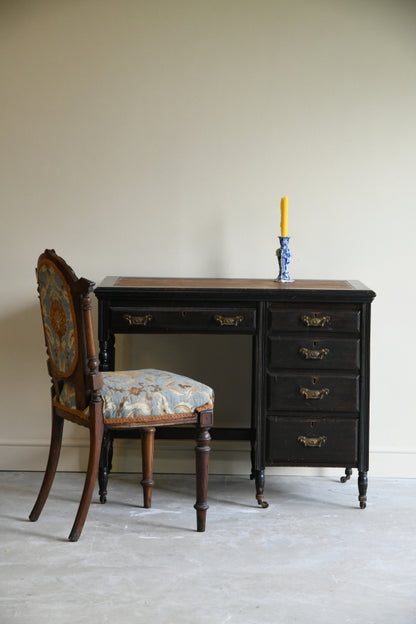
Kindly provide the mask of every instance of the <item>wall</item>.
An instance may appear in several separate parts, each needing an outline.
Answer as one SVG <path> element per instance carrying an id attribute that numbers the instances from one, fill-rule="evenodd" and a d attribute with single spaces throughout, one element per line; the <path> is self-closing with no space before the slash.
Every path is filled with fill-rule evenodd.
<path id="1" fill-rule="evenodd" d="M 416 421 L 413 408 L 414 362 L 415 175 L 414 169 L 416 90 L 416 3 L 403 0 L 124 0 L 51 1 L 43 0 L 0 0 L 1 142 L 1 253 L 2 295 L 0 305 L 1 356 L 0 469 L 43 469 L 49 441 L 49 386 L 34 274 L 37 256 L 45 247 L 54 247 L 79 273 L 99 282 L 106 274 L 275 278 L 280 196 L 290 196 L 291 272 L 295 278 L 358 278 L 378 293 L 373 307 L 371 465 L 372 475 L 416 477 Z M 178 350 L 178 342 L 119 341 L 118 366 L 165 365 L 211 382 L 217 390 L 217 423 L 249 422 L 249 342 L 237 338 L 231 349 L 217 337 L 190 340 Z M 216 443 L 211 470 L 219 472 L 248 472 L 248 454 L 245 445 Z M 67 426 L 61 468 L 77 470 L 84 468 L 87 440 L 83 429 Z M 163 443 L 156 469 L 190 470 L 192 453 L 185 444 Z M 135 442 L 119 442 L 115 469 L 135 471 L 137 462 Z M 198 360 L 201 348 L 207 353 L 206 364 Z"/>

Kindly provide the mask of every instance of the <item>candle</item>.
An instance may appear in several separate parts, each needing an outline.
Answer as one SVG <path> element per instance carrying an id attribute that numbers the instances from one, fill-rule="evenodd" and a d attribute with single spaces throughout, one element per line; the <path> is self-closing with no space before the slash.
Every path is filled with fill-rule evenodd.
<path id="1" fill-rule="evenodd" d="M 281 236 L 283 237 L 287 237 L 288 235 L 288 197 L 286 196 L 281 199 Z"/>

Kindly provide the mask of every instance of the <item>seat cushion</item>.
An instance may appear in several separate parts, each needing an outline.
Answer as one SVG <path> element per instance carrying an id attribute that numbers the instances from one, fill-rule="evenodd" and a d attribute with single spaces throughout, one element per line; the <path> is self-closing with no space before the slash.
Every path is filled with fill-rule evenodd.
<path id="1" fill-rule="evenodd" d="M 105 424 L 125 424 L 146 421 L 151 418 L 160 421 L 188 416 L 205 409 L 212 409 L 214 398 L 213 389 L 199 382 L 184 376 L 154 369 L 143 369 L 141 370 L 109 372 L 103 373 L 103 387 L 101 391 L 103 402 L 103 415 Z"/>

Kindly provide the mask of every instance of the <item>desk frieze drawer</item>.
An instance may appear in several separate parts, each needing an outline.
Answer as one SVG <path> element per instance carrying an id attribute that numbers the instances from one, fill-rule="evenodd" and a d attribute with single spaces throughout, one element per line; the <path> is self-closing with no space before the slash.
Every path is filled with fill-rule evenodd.
<path id="1" fill-rule="evenodd" d="M 347 305 L 339 306 L 332 304 L 328 304 L 324 306 L 311 304 L 272 304 L 269 309 L 269 328 L 271 332 L 282 331 L 323 332 L 354 332 L 358 333 L 360 329 L 360 312 L 358 307 L 353 305 Z"/>
<path id="2" fill-rule="evenodd" d="M 351 374 L 333 375 L 327 374 L 290 374 L 280 373 L 272 374 L 268 373 L 267 378 L 267 406 L 270 410 L 326 412 L 359 412 L 359 375 Z"/>
<path id="3" fill-rule="evenodd" d="M 314 420 L 306 418 L 268 417 L 266 421 L 266 465 L 289 465 L 293 464 L 302 465 L 324 465 L 328 464 L 335 466 L 356 465 L 358 456 L 358 419 L 337 418 Z"/>
<path id="4" fill-rule="evenodd" d="M 132 333 L 173 332 L 254 333 L 256 329 L 256 318 L 255 309 L 245 308 L 223 308 L 219 307 L 212 308 L 196 308 L 186 307 L 176 308 L 141 307 L 129 308 L 115 307 L 110 309 L 111 319 L 111 325 L 115 332 Z"/>
<path id="5" fill-rule="evenodd" d="M 335 338 L 331 336 L 321 337 L 313 336 L 295 337 L 284 335 L 269 337 L 268 342 L 267 357 L 269 368 L 340 369 L 338 370 L 358 369 L 360 365 L 360 358 L 359 339 L 349 338 Z"/>

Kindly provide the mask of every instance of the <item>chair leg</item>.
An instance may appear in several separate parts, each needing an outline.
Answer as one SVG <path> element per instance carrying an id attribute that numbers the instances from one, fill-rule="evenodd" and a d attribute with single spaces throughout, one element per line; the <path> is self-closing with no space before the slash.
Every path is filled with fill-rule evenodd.
<path id="1" fill-rule="evenodd" d="M 68 540 L 75 543 L 79 538 L 81 534 L 88 512 L 97 479 L 101 449 L 104 431 L 104 426 L 101 413 L 99 418 L 94 417 L 90 410 L 90 446 L 88 466 L 82 495 L 77 514 L 70 534 Z"/>
<path id="2" fill-rule="evenodd" d="M 197 532 L 204 532 L 206 523 L 206 514 L 209 507 L 207 503 L 208 479 L 208 472 L 210 448 L 209 443 L 211 439 L 209 432 L 210 425 L 203 424 L 199 422 L 197 428 L 195 453 L 196 463 L 196 502 L 194 506 L 196 510 L 197 522 Z"/>
<path id="3" fill-rule="evenodd" d="M 32 522 L 37 521 L 47 499 L 55 476 L 61 449 L 64 420 L 53 411 L 52 414 L 52 423 L 51 440 L 48 460 L 42 484 L 35 504 L 29 516 L 29 518 Z"/>
<path id="4" fill-rule="evenodd" d="M 143 499 L 145 508 L 150 508 L 151 506 L 152 489 L 154 485 L 153 476 L 153 467 L 154 445 L 155 427 L 143 429 L 141 431 L 142 461 L 142 477 L 141 484 L 143 488 Z"/>

